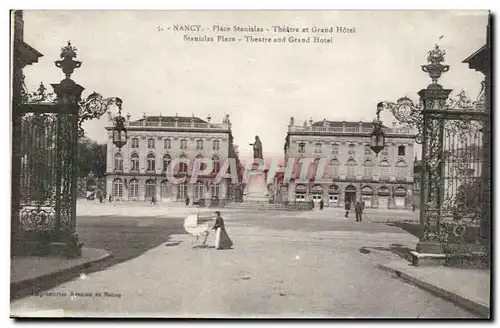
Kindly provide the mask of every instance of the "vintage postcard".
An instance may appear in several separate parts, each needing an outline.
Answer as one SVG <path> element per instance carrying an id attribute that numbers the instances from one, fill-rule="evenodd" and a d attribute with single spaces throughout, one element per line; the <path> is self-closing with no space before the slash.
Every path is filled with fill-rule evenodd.
<path id="1" fill-rule="evenodd" d="M 12 10 L 11 15 L 11 96 L 12 166 L 10 314 L 14 318 L 59 317 L 180 318 L 490 318 L 491 214 L 491 12 L 487 11 L 61 11 Z"/>

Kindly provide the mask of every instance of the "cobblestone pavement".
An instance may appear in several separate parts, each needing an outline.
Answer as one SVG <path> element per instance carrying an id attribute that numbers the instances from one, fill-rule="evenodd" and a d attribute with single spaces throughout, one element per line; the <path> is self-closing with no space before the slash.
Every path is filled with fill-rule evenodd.
<path id="1" fill-rule="evenodd" d="M 61 284 L 49 290 L 53 294 L 48 296 L 30 296 L 11 302 L 11 313 L 18 316 L 41 311 L 45 315 L 88 316 L 232 317 L 416 317 L 462 318 L 474 316 L 465 310 L 401 280 L 377 268 L 378 264 L 399 258 L 394 248 L 414 247 L 417 239 L 398 228 L 383 223 L 357 222 L 340 219 L 329 220 L 294 217 L 274 217 L 266 213 L 225 213 L 227 229 L 235 245 L 234 249 L 219 251 L 212 248 L 193 248 L 194 237 L 183 234 L 174 234 L 158 246 L 134 258 Z M 140 229 L 147 227 L 160 229 L 169 219 L 149 217 L 135 218 L 103 217 L 99 218 L 86 218 L 88 225 L 108 225 L 120 232 L 120 225 L 134 226 Z M 214 242 L 211 234 L 209 242 Z"/>

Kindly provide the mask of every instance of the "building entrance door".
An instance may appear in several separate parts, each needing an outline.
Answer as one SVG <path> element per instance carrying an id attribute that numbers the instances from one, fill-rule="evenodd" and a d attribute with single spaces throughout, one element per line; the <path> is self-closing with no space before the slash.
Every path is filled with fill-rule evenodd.
<path id="1" fill-rule="evenodd" d="M 352 203 L 356 201 L 356 192 L 354 191 L 346 191 L 345 194 L 345 202 L 348 203 Z"/>

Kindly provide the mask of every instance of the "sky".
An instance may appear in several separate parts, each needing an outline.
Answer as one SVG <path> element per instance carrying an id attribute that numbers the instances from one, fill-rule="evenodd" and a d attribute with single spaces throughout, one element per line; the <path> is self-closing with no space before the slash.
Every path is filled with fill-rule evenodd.
<path id="1" fill-rule="evenodd" d="M 404 95 L 418 101 L 417 92 L 430 83 L 430 77 L 420 69 L 426 62 L 427 53 L 437 43 L 446 50 L 445 63 L 452 67 L 440 80 L 441 84 L 457 93 L 464 89 L 473 100 L 480 91 L 481 73 L 471 70 L 462 61 L 486 43 L 487 11 L 245 11 L 24 11 L 25 41 L 45 55 L 38 63 L 25 69 L 27 87 L 34 91 L 42 80 L 47 86 L 63 79 L 62 71 L 54 66 L 54 61 L 59 59 L 60 50 L 69 39 L 77 49 L 78 59 L 84 63 L 71 77 L 85 88 L 84 96 L 96 91 L 106 97 L 119 97 L 123 99 L 123 110 L 137 120 L 144 112 L 148 115 L 194 115 L 203 119 L 210 115 L 213 122 L 221 122 L 226 113 L 230 114 L 235 142 L 243 156 L 251 154 L 254 135 L 259 135 L 263 145 L 264 157 L 281 157 L 290 116 L 300 125 L 305 120 L 372 121 L 379 101 L 395 101 Z M 212 27 L 217 24 L 222 25 L 254 26 L 263 28 L 262 36 L 275 37 L 293 35 L 272 32 L 275 25 L 302 28 L 343 26 L 355 29 L 355 33 L 345 34 L 340 33 L 322 34 L 322 38 L 332 36 L 332 44 L 295 43 L 213 43 L 184 41 L 183 35 L 198 36 L 228 36 L 259 35 L 259 33 L 212 32 Z M 107 114 L 100 119 L 87 122 L 84 126 L 88 137 L 99 142 L 106 142 Z M 209 31 L 184 33 L 172 31 L 174 24 L 198 24 Z M 382 119 L 389 127 L 393 120 L 389 113 L 383 113 Z M 294 35 L 305 37 L 314 33 L 300 33 Z"/>

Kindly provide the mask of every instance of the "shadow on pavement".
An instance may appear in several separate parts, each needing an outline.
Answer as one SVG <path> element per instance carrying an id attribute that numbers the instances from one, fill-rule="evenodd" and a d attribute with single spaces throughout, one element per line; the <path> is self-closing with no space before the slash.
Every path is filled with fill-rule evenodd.
<path id="1" fill-rule="evenodd" d="M 395 243 L 392 244 L 388 246 L 390 247 L 360 247 L 359 252 L 363 254 L 368 254 L 372 253 L 373 250 L 390 252 L 397 255 L 402 259 L 406 260 L 410 262 L 412 261 L 412 258 L 410 252 L 414 250 L 409 248 L 403 245 Z"/>
<path id="2" fill-rule="evenodd" d="M 127 225 L 123 222 L 117 221 L 109 225 L 87 225 L 77 226 L 77 231 L 80 235 L 85 247 L 104 249 L 112 254 L 111 258 L 97 263 L 90 264 L 79 270 L 56 274 L 45 279 L 43 281 L 37 280 L 18 285 L 11 285 L 11 301 L 26 297 L 31 296 L 50 289 L 62 284 L 79 278 L 82 274 L 86 275 L 107 269 L 115 265 L 135 258 L 143 254 L 147 251 L 153 248 L 163 244 L 168 247 L 177 246 L 181 243 L 177 240 L 171 240 L 171 235 L 177 235 L 186 233 L 182 225 L 184 220 L 177 220 L 171 219 L 168 223 L 161 226 L 140 227 Z"/>

